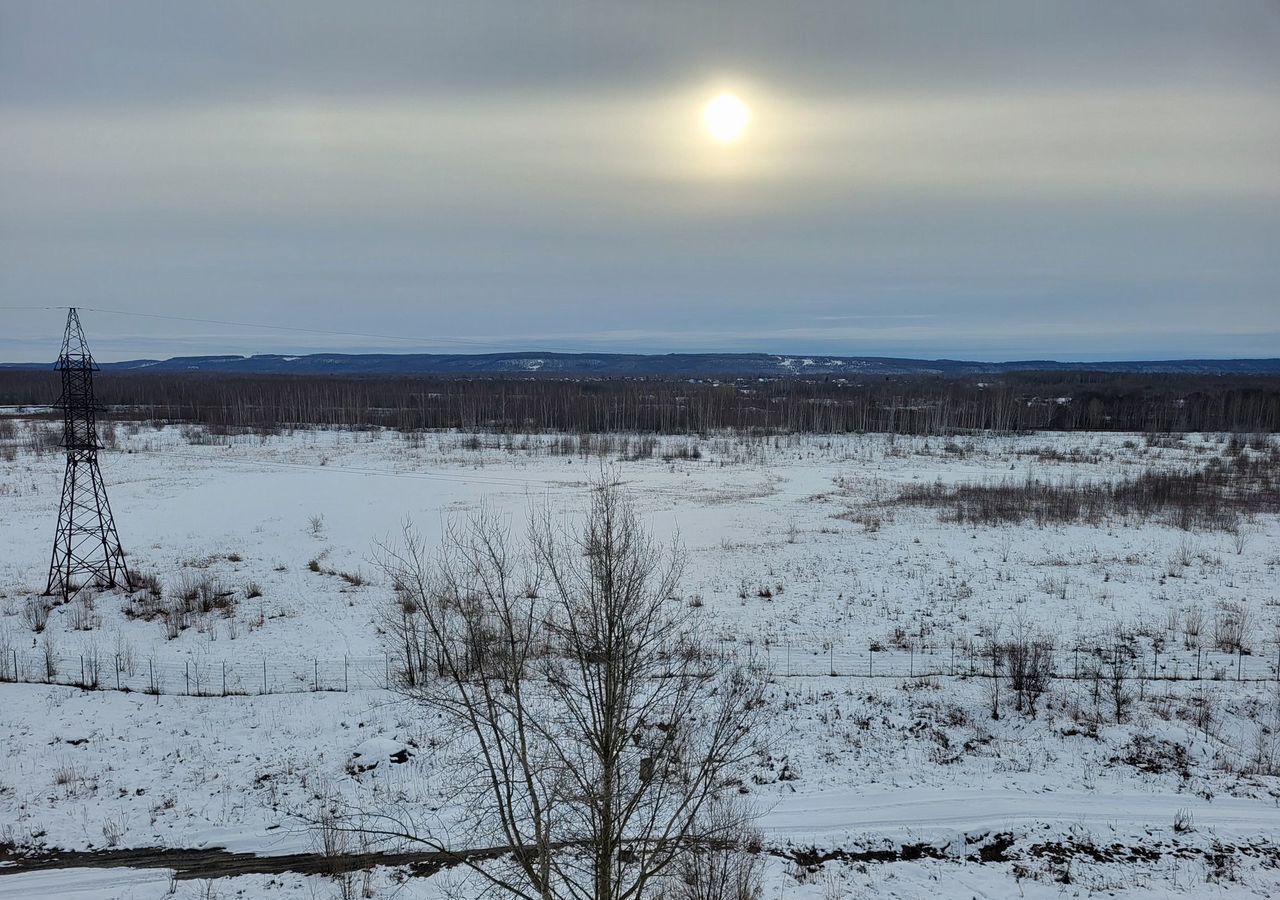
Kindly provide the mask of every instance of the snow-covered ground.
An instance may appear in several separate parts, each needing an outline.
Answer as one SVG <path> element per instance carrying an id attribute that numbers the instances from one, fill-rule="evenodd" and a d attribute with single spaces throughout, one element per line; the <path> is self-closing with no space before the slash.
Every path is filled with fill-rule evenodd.
<path id="1" fill-rule="evenodd" d="M 749 785 L 769 845 L 851 852 L 920 843 L 946 849 L 945 858 L 879 863 L 833 861 L 815 869 L 774 857 L 768 877 L 770 897 L 1131 895 L 1270 896 L 1280 892 L 1280 779 L 1265 772 L 1280 764 L 1280 689 L 1274 677 L 1280 622 L 1280 522 L 1269 516 L 1246 523 L 1241 536 L 1118 519 L 1095 525 L 976 527 L 945 522 L 937 510 L 893 502 L 900 488 L 918 482 L 1109 479 L 1155 467 L 1199 465 L 1224 451 L 1224 438 L 1210 435 L 1150 443 L 1137 434 L 1045 435 L 940 439 L 842 436 L 663 438 L 655 458 L 607 460 L 659 537 L 678 536 L 689 552 L 683 599 L 725 650 L 764 661 L 772 672 L 770 733 Z M 574 516 L 602 460 L 549 452 L 561 438 L 325 431 L 204 441 L 190 429 L 119 429 L 120 449 L 103 454 L 103 470 L 130 565 L 171 585 L 207 575 L 241 598 L 231 616 L 215 611 L 172 638 L 161 621 L 126 617 L 118 595 L 54 608 L 43 635 L 27 627 L 25 604 L 43 588 L 63 466 L 57 454 L 0 454 L 0 649 L 15 659 L 42 656 L 122 658 L 134 673 L 196 664 L 204 672 L 269 670 L 272 690 L 282 690 L 286 674 L 384 657 L 381 617 L 391 598 L 376 563 L 378 548 L 410 521 L 433 542 L 450 519 L 486 504 L 519 529 L 533 506 Z M 431 748 L 431 722 L 384 689 L 201 698 L 159 695 L 0 683 L 0 842 L 66 848 L 214 846 L 273 855 L 315 849 L 297 817 L 333 790 L 363 801 L 437 805 L 447 790 L 447 769 Z M 1099 714 L 1090 681 L 1055 681 L 1035 720 L 1011 710 L 993 722 L 983 679 L 864 677 L 867 657 L 920 659 L 965 671 L 966 649 L 991 625 L 1024 622 L 1052 634 L 1059 649 L 1106 646 L 1118 628 L 1134 634 L 1145 672 L 1189 674 L 1197 652 L 1185 648 L 1187 610 L 1202 612 L 1204 648 L 1212 647 L 1214 618 L 1232 603 L 1249 612 L 1248 656 L 1200 651 L 1206 682 L 1147 681 L 1124 722 Z M 0 897 L 160 897 L 172 888 L 163 870 L 64 870 L 0 876 Z M 177 896 L 334 896 L 327 879 L 286 874 L 177 884 Z M 372 884 L 387 896 L 440 897 L 448 875 L 394 884 L 401 873 L 379 869 Z M 354 751 L 412 743 L 421 749 L 409 762 L 360 773 L 348 764 Z M 983 840 L 1007 831 L 1015 840 L 1005 861 L 966 861 Z"/>

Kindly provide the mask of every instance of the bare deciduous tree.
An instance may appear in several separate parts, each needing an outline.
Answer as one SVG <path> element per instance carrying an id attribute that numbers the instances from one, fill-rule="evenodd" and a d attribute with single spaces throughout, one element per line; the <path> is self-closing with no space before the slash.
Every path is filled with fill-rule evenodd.
<path id="1" fill-rule="evenodd" d="M 1015 693 L 1015 708 L 1020 712 L 1026 711 L 1033 719 L 1036 715 L 1038 701 L 1048 686 L 1052 673 L 1053 641 L 1048 636 L 1036 632 L 1024 617 L 1019 617 L 1014 625 L 1012 637 L 1003 646 L 1002 654 L 1008 668 L 1011 688 Z"/>
<path id="2" fill-rule="evenodd" d="M 1134 652 L 1131 645 L 1118 629 L 1104 660 L 1106 685 L 1112 703 L 1114 719 L 1117 724 L 1123 723 L 1126 719 L 1127 712 L 1134 699 L 1133 693 L 1129 682 L 1133 675 L 1133 660 Z"/>
<path id="3" fill-rule="evenodd" d="M 579 526 L 559 525 L 549 513 L 535 514 L 527 543 L 518 548 L 505 524 L 485 512 L 448 531 L 440 554 L 432 561 L 419 535 L 406 526 L 401 547 L 383 549 L 383 565 L 397 587 L 394 639 L 418 663 L 401 689 L 432 717 L 442 715 L 458 744 L 461 821 L 419 828 L 412 814 L 365 814 L 351 820 L 352 829 L 453 853 L 464 847 L 502 847 L 512 852 L 488 859 L 462 858 L 491 893 L 508 897 L 586 900 L 641 900 L 694 853 L 723 849 L 741 839 L 747 816 L 725 814 L 739 785 L 733 774 L 755 753 L 755 727 L 761 712 L 761 686 L 704 652 L 675 596 L 684 561 L 678 550 L 656 545 L 617 486 L 602 479 L 593 485 L 590 509 Z M 545 592 L 523 588 L 546 581 Z"/>
<path id="4" fill-rule="evenodd" d="M 989 627 L 989 634 L 987 642 L 982 646 L 982 655 L 990 666 L 990 676 L 988 683 L 991 711 L 990 715 L 993 720 L 999 720 L 1000 716 L 999 708 L 1000 692 L 1000 668 L 1002 656 L 1002 645 L 1000 641 L 1000 624 L 998 620 L 993 620 Z"/>

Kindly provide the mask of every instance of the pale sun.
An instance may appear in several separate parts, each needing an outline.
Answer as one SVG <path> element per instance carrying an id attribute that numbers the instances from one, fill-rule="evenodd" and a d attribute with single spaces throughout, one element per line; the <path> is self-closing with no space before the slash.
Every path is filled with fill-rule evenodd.
<path id="1" fill-rule="evenodd" d="M 750 111 L 743 101 L 733 94 L 725 93 L 717 96 L 706 105 L 703 111 L 703 124 L 710 136 L 721 143 L 732 143 L 741 137 L 750 118 Z"/>

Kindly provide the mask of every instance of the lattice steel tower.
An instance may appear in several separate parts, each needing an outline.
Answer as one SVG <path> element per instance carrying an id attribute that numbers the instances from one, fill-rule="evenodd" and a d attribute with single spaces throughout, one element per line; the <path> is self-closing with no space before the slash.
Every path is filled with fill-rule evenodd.
<path id="1" fill-rule="evenodd" d="M 101 587 L 129 586 L 129 575 L 115 526 L 98 462 L 99 443 L 96 428 L 96 409 L 93 386 L 93 373 L 98 369 L 88 349 L 76 308 L 69 308 L 61 354 L 55 368 L 61 371 L 61 395 L 59 403 L 64 417 L 63 445 L 66 451 L 66 469 L 46 594 L 60 593 L 65 599 L 81 587 L 91 584 Z"/>

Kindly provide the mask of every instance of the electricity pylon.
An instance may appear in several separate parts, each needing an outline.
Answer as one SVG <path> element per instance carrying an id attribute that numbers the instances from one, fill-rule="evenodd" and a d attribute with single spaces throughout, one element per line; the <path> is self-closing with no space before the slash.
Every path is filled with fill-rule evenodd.
<path id="1" fill-rule="evenodd" d="M 69 308 L 61 353 L 55 366 L 61 373 L 61 394 L 59 405 L 63 411 L 63 445 L 66 451 L 66 467 L 58 521 L 45 595 L 60 593 L 64 600 L 84 586 L 91 584 L 101 588 L 129 585 L 129 576 L 99 466 L 93 374 L 98 369 L 88 349 L 76 308 Z M 85 580 L 77 585 L 76 580 L 83 576 Z"/>

